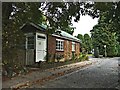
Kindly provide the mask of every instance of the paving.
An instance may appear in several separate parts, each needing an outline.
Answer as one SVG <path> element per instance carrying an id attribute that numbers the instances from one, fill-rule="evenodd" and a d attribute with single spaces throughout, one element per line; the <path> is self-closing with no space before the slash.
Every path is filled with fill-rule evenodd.
<path id="1" fill-rule="evenodd" d="M 93 64 L 86 67 L 82 68 L 70 73 L 57 78 L 53 80 L 47 81 L 49 82 L 45 82 L 42 86 L 40 83 L 36 84 L 33 85 L 28 88 L 94 88 L 98 89 L 99 88 L 103 89 L 106 88 L 105 90 L 113 90 L 115 89 L 120 90 L 119 73 L 118 74 L 120 66 L 119 64 L 120 58 L 120 57 L 116 57 L 114 58 L 94 58 L 90 61 L 97 61 L 97 62 Z"/>
<path id="2" fill-rule="evenodd" d="M 52 80 L 56 78 L 72 72 L 86 66 L 91 65 L 91 64 L 97 62 L 93 60 L 89 60 L 91 61 L 85 61 L 71 64 L 67 65 L 61 66 L 54 68 L 47 69 L 43 71 L 38 71 L 40 70 L 34 71 L 26 75 L 22 75 L 17 77 L 12 78 L 11 80 L 3 81 L 2 84 L 2 88 L 15 88 L 13 89 L 27 88 L 33 85 L 39 83 L 40 85 L 40 83 L 42 84 L 50 80 Z"/>

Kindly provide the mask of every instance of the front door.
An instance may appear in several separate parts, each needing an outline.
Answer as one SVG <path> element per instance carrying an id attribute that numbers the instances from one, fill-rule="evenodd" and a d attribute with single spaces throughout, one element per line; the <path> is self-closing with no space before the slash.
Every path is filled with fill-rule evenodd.
<path id="1" fill-rule="evenodd" d="M 47 60 L 46 59 L 46 35 L 41 34 L 37 34 L 37 35 L 36 39 L 37 37 L 36 41 L 36 62 L 43 61 Z"/>

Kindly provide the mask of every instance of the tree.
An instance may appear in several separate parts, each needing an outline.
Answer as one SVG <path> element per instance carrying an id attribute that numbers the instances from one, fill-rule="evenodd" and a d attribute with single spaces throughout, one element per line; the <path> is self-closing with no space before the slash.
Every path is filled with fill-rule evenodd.
<path id="1" fill-rule="evenodd" d="M 81 42 L 80 45 L 81 50 L 84 54 L 84 51 L 86 51 L 86 47 L 84 42 L 84 38 L 82 34 L 78 34 L 77 36 L 78 40 L 79 38 Z"/>
<path id="2" fill-rule="evenodd" d="M 42 12 L 37 8 L 40 6 L 39 3 L 21 3 L 13 2 L 15 3 L 9 2 L 11 3 L 2 3 L 2 8 L 3 6 L 2 13 L 3 11 L 2 16 L 3 16 L 2 19 L 2 29 L 3 27 L 2 34 L 2 49 L 3 57 L 2 55 L 3 62 L 6 66 L 6 64 L 11 66 L 16 65 L 19 67 L 20 66 L 20 62 L 17 57 L 19 57 L 16 55 L 22 52 L 20 52 L 24 47 L 25 38 L 23 33 L 20 29 L 20 25 L 21 27 L 24 23 L 28 22 L 41 23 L 45 20 L 44 19 L 42 15 Z"/>
<path id="3" fill-rule="evenodd" d="M 111 30 L 110 31 L 114 32 L 114 34 L 115 32 L 118 37 L 117 41 L 119 41 L 120 43 L 120 29 L 119 31 L 120 25 L 120 1 L 118 2 L 104 2 L 98 3 L 97 1 L 94 6 L 94 9 L 99 10 L 100 14 L 98 15 L 101 17 L 103 13 L 106 13 L 105 17 L 106 17 L 104 21 L 104 22 L 109 24 L 110 22 L 111 24 Z"/>
<path id="4" fill-rule="evenodd" d="M 88 34 L 84 34 L 84 42 L 87 48 L 88 53 L 91 53 L 92 49 L 92 43 L 91 38 Z"/>
<path id="5" fill-rule="evenodd" d="M 77 37 L 78 38 L 82 41 L 80 42 L 84 42 L 84 38 L 82 34 L 78 34 Z"/>
<path id="6" fill-rule="evenodd" d="M 106 20 L 107 16 L 106 18 L 107 12 L 103 12 L 101 15 L 100 19 L 99 17 L 99 21 L 98 25 L 96 25 L 94 26 L 92 32 L 91 30 L 93 45 L 94 47 L 98 47 L 99 49 L 100 54 L 105 54 L 105 50 L 104 45 L 108 46 L 107 47 L 107 56 L 116 56 L 118 51 L 117 50 L 117 44 L 118 46 L 117 38 L 117 34 L 113 32 L 112 31 L 113 27 L 112 29 L 113 25 L 113 23 L 111 22 L 107 23 Z"/>
<path id="7" fill-rule="evenodd" d="M 3 36 L 3 48 L 4 56 L 11 55 L 11 54 L 7 53 L 13 50 L 13 47 L 17 49 L 17 47 L 21 45 L 24 41 L 23 40 L 24 37 L 22 32 L 20 31 L 19 27 L 25 23 L 28 22 L 33 22 L 37 24 L 40 24 L 44 22 L 42 21 L 46 22 L 43 17 L 43 13 L 47 18 L 47 19 L 49 22 L 49 26 L 53 28 L 51 29 L 54 30 L 57 28 L 63 29 L 64 28 L 68 28 L 68 30 L 65 30 L 72 34 L 73 30 L 71 29 L 69 29 L 69 25 L 71 25 L 72 17 L 76 17 L 74 21 L 79 21 L 80 17 L 80 15 L 85 15 L 87 14 L 94 18 L 97 17 L 102 16 L 102 12 L 107 12 L 106 19 L 107 20 L 103 20 L 107 23 L 112 22 L 110 26 L 109 24 L 110 27 L 114 27 L 113 32 L 116 32 L 116 34 L 118 37 L 117 41 L 118 40 L 120 43 L 120 30 L 119 32 L 120 24 L 120 2 L 110 3 L 104 2 L 106 3 L 97 3 L 88 1 L 88 2 L 49 2 L 43 2 L 39 3 L 23 2 L 19 3 L 17 2 L 13 2 L 5 3 L 7 2 L 2 3 L 3 10 L 2 11 L 2 18 Z"/>
<path id="8" fill-rule="evenodd" d="M 78 38 L 81 40 L 81 47 L 83 50 L 84 48 L 87 53 L 91 53 L 92 47 L 92 42 L 91 38 L 88 34 L 84 34 L 84 37 L 82 34 L 78 34 L 77 37 Z"/>

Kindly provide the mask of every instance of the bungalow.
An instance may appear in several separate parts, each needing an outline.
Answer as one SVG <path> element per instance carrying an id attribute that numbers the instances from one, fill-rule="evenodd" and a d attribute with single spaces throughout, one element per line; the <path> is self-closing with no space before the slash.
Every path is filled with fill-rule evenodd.
<path id="1" fill-rule="evenodd" d="M 73 55 L 77 57 L 79 57 L 80 51 L 80 40 L 77 38 L 71 35 L 64 31 L 60 30 L 56 30 L 54 31 L 56 32 L 51 35 L 47 34 L 46 31 L 47 31 L 45 26 L 41 25 L 37 25 L 33 23 L 28 23 L 24 24 L 21 28 L 21 29 L 24 33 L 26 37 L 25 49 L 26 51 L 26 65 L 32 65 L 36 63 L 37 62 L 49 60 L 50 61 L 57 61 L 62 59 L 63 60 L 67 60 L 72 59 Z"/>

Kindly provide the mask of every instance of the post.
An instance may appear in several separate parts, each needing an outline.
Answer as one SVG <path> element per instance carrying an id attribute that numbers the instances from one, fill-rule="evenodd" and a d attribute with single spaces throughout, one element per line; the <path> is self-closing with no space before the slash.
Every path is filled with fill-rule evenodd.
<path id="1" fill-rule="evenodd" d="M 105 51 L 105 57 L 107 57 L 106 46 L 107 45 L 104 45 Z"/>

